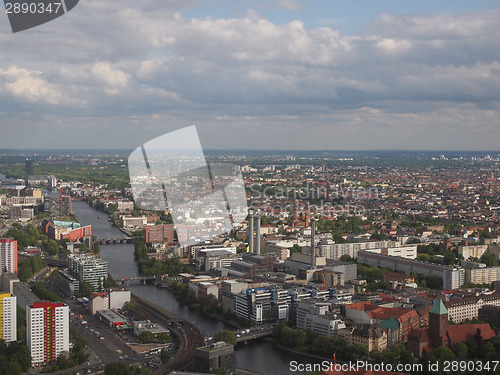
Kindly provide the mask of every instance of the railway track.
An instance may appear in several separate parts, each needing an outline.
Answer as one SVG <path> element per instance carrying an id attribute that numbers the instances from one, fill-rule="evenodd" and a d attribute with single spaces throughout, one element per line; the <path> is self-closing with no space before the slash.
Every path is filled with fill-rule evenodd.
<path id="1" fill-rule="evenodd" d="M 179 343 L 179 348 L 176 354 L 164 365 L 152 372 L 152 375 L 158 375 L 167 373 L 174 370 L 182 370 L 193 360 L 196 349 L 197 348 L 203 345 L 204 341 L 203 337 L 196 327 L 185 321 L 180 322 L 182 323 L 172 324 L 170 327 L 171 332 L 175 335 Z M 172 316 L 170 317 L 162 310 L 142 301 L 138 298 L 135 302 L 136 306 L 144 313 L 165 326 L 172 322 Z"/>

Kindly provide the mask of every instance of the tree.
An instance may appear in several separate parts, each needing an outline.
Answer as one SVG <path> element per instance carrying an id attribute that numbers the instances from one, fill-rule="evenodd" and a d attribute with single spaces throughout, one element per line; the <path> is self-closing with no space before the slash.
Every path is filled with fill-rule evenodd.
<path id="1" fill-rule="evenodd" d="M 215 341 L 223 341 L 229 344 L 236 346 L 237 342 L 237 340 L 236 336 L 234 332 L 229 330 L 221 330 L 214 336 Z"/>
<path id="2" fill-rule="evenodd" d="M 94 291 L 94 287 L 93 286 L 90 282 L 86 281 L 81 281 L 79 284 L 79 293 L 83 296 L 87 297 L 91 296 Z"/>
<path id="3" fill-rule="evenodd" d="M 498 263 L 494 255 L 489 253 L 484 253 L 481 258 L 481 262 L 485 263 L 488 267 L 494 267 L 498 266 Z"/>
<path id="4" fill-rule="evenodd" d="M 164 348 L 162 348 L 160 354 L 160 358 L 162 362 L 163 363 L 167 363 L 170 358 L 170 353 Z"/>
<path id="5" fill-rule="evenodd" d="M 105 366 L 105 371 L 103 372 L 107 375 L 134 375 L 134 373 L 133 369 L 124 363 L 122 362 L 113 362 Z"/>
<path id="6" fill-rule="evenodd" d="M 57 358 L 57 364 L 60 369 L 65 369 L 70 367 L 73 365 L 72 360 L 69 353 L 64 351 L 60 353 L 60 354 Z"/>
<path id="7" fill-rule="evenodd" d="M 455 355 L 452 350 L 446 347 L 442 346 L 433 351 L 434 354 L 438 360 L 446 360 L 450 361 L 455 359 Z"/>
<path id="8" fill-rule="evenodd" d="M 467 357 L 468 351 L 467 345 L 464 343 L 460 343 L 455 346 L 454 351 L 457 358 L 463 359 Z"/>
<path id="9" fill-rule="evenodd" d="M 150 331 L 143 331 L 137 336 L 137 340 L 142 343 L 149 343 L 155 341 L 155 335 Z"/>
<path id="10" fill-rule="evenodd" d="M 349 359 L 353 361 L 365 359 L 368 355 L 368 351 L 367 347 L 361 344 L 354 344 L 349 346 Z"/>

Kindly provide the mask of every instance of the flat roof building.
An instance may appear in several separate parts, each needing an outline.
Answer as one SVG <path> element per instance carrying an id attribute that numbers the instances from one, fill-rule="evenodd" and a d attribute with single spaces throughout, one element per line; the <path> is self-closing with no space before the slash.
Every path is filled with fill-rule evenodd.
<path id="1" fill-rule="evenodd" d="M 218 342 L 213 344 L 198 348 L 195 353 L 195 363 L 198 370 L 207 373 L 211 373 L 215 370 L 218 369 L 234 371 L 236 367 L 236 359 L 233 345 L 222 342 Z"/>

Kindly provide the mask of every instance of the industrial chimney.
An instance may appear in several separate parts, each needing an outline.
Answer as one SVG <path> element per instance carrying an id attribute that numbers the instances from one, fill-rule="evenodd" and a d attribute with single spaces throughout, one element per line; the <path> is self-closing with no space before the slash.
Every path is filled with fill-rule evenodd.
<path id="1" fill-rule="evenodd" d="M 248 240 L 249 246 L 249 253 L 253 253 L 254 251 L 254 216 L 252 208 L 249 213 L 249 236 Z"/>
<path id="2" fill-rule="evenodd" d="M 316 265 L 315 252 L 315 220 L 313 217 L 310 221 L 311 229 L 311 265 L 314 266 Z"/>
<path id="3" fill-rule="evenodd" d="M 260 255 L 260 245 L 261 247 L 260 239 L 261 221 L 261 217 L 259 212 L 256 216 L 256 229 L 255 250 L 255 254 Z"/>

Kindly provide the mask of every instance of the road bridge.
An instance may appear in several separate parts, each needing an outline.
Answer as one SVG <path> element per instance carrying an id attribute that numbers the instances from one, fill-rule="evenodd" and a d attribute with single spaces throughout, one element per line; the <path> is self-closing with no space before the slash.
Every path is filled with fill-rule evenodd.
<path id="1" fill-rule="evenodd" d="M 273 332 L 273 328 L 264 329 L 254 328 L 248 333 L 240 334 L 242 333 L 237 333 L 237 342 L 248 342 L 248 341 L 262 338 L 266 337 L 271 336 Z"/>

